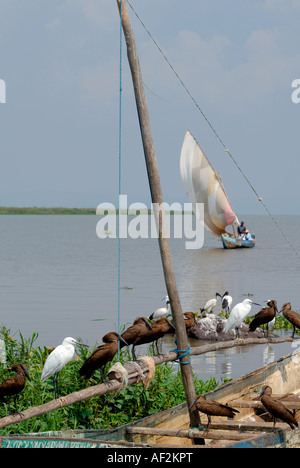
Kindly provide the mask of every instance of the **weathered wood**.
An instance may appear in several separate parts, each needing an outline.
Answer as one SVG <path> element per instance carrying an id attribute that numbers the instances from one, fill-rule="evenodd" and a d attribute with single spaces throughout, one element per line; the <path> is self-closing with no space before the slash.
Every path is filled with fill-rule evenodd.
<path id="1" fill-rule="evenodd" d="M 234 431 L 203 431 L 192 429 L 174 429 L 138 427 L 130 427 L 126 429 L 128 434 L 142 435 L 146 435 L 166 437 L 173 437 L 193 439 L 204 438 L 202 439 L 221 440 L 245 440 L 249 438 L 249 434 L 245 434 Z"/>
<path id="2" fill-rule="evenodd" d="M 236 408 L 263 409 L 264 409 L 264 407 L 260 401 L 253 400 L 249 400 L 237 399 L 238 400 L 233 400 L 229 403 Z M 293 410 L 299 410 L 300 408 L 300 402 L 285 400 L 284 401 L 280 400 L 288 409 Z"/>
<path id="3" fill-rule="evenodd" d="M 268 343 L 277 344 L 285 342 L 294 342 L 291 338 L 249 338 L 242 340 L 233 340 L 222 342 L 218 342 L 197 347 L 191 349 L 190 356 L 197 355 L 197 356 L 211 352 L 219 351 L 236 347 L 246 346 L 258 344 L 266 344 Z M 164 362 L 170 362 L 175 360 L 177 355 L 175 352 L 168 352 L 170 353 L 163 354 L 159 356 L 154 357 L 155 364 L 158 365 Z"/>
<path id="4" fill-rule="evenodd" d="M 234 430 L 243 432 L 244 431 L 259 433 L 263 431 L 273 431 L 274 422 L 259 422 L 261 421 L 252 422 L 248 419 L 241 421 L 221 421 L 215 420 L 210 423 L 210 430 Z M 276 429 L 285 429 L 289 426 L 285 423 L 276 423 Z"/>
<path id="5" fill-rule="evenodd" d="M 137 109 L 139 120 L 145 159 L 151 195 L 155 217 L 159 233 L 158 239 L 166 287 L 171 305 L 172 313 L 175 324 L 178 349 L 183 350 L 188 350 L 188 340 L 175 277 L 168 236 L 166 234 L 166 226 L 165 211 L 163 205 L 163 198 L 157 161 L 152 134 L 148 106 L 144 89 L 143 80 L 138 55 L 135 39 L 130 20 L 127 7 L 126 0 L 117 0 L 124 34 L 127 47 L 127 55 L 132 77 Z M 188 364 L 189 356 L 181 358 L 181 371 L 188 407 L 191 406 L 196 396 L 194 384 L 192 366 Z M 190 409 L 190 418 L 192 426 L 197 426 L 200 422 L 200 417 L 197 411 Z"/>

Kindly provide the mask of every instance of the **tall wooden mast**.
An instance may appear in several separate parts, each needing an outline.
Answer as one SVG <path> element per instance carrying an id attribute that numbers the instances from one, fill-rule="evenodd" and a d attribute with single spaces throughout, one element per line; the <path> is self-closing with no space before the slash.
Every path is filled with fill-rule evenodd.
<path id="1" fill-rule="evenodd" d="M 127 47 L 127 54 L 132 77 L 144 151 L 145 159 L 149 182 L 152 201 L 154 207 L 163 207 L 163 200 L 158 167 L 151 128 L 148 106 L 144 90 L 142 75 L 138 55 L 135 39 L 130 20 L 127 7 L 125 0 L 117 0 L 120 14 L 122 13 L 122 25 Z M 157 223 L 159 227 L 159 245 L 166 287 L 170 300 L 173 318 L 175 323 L 177 343 L 178 349 L 185 350 L 189 348 L 184 320 L 175 277 L 169 242 L 169 239 L 163 235 L 166 223 L 164 210 L 155 213 Z M 188 408 L 192 405 L 196 397 L 191 364 L 188 363 L 190 356 L 186 356 L 181 359 L 181 370 Z M 190 411 L 190 419 L 191 427 L 196 427 L 201 424 L 200 418 L 198 410 Z M 204 444 L 204 439 L 198 439 L 196 444 Z"/>

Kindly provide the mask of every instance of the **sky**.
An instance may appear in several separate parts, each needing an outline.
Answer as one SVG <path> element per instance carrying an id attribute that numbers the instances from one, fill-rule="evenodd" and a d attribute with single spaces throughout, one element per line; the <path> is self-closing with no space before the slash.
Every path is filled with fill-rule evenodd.
<path id="1" fill-rule="evenodd" d="M 116 0 L 0 0 L 0 78 L 6 85 L 6 103 L 0 103 L 1 141 L 0 206 L 39 206 L 96 207 L 101 203 L 108 202 L 117 205 L 119 174 L 120 21 Z M 300 0 L 129 0 L 131 4 L 234 157 L 272 214 L 300 214 L 299 193 L 300 151 L 299 138 L 300 104 L 292 102 L 292 83 L 300 77 L 299 31 L 300 27 Z M 264 210 L 246 181 L 219 142 L 203 117 L 131 9 L 129 13 L 136 39 L 149 108 L 153 136 L 164 198 L 167 203 L 188 201 L 180 179 L 179 162 L 181 148 L 186 130 L 190 129 L 215 167 L 220 173 L 232 204 L 238 214 L 265 214 Z M 151 202 L 138 121 L 124 41 L 122 39 L 122 86 L 121 193 L 128 195 L 128 203 L 142 202 L 149 206 Z"/>

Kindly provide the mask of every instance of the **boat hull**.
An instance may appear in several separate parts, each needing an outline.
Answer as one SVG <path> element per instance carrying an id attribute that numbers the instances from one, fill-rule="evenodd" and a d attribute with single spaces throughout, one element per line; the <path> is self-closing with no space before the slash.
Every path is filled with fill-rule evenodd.
<path id="1" fill-rule="evenodd" d="M 300 430 L 291 430 L 287 424 L 278 421 L 273 432 L 273 423 L 270 419 L 266 419 L 265 411 L 258 400 L 259 395 L 263 386 L 268 384 L 272 387 L 274 395 L 292 408 L 300 409 L 300 375 L 299 370 L 300 354 L 293 353 L 288 356 L 221 386 L 206 395 L 207 399 L 215 400 L 233 407 L 238 408 L 239 412 L 234 421 L 221 420 L 214 416 L 211 424 L 209 433 L 214 440 L 207 440 L 205 447 L 224 448 L 275 448 L 284 447 L 289 448 L 300 447 Z M 191 435 L 195 429 L 190 429 L 189 414 L 186 402 L 181 405 L 113 430 L 73 431 L 67 431 L 33 434 L 4 436 L 0 437 L 0 444 L 1 448 L 20 447 L 51 447 L 106 448 L 129 447 L 133 448 L 152 447 L 158 448 L 167 447 L 194 447 Z M 201 413 L 201 422 L 205 427 L 208 419 Z"/>
<path id="2" fill-rule="evenodd" d="M 256 239 L 254 235 L 252 235 L 252 240 L 250 241 L 244 239 L 232 237 L 228 235 L 223 234 L 221 237 L 222 242 L 224 249 L 228 249 L 247 248 L 251 248 L 255 247 L 256 241 Z"/>

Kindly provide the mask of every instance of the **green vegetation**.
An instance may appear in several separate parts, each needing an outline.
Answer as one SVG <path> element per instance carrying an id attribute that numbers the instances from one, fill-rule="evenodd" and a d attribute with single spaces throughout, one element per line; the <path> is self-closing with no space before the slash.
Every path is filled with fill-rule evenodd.
<path id="1" fill-rule="evenodd" d="M 96 215 L 96 209 L 88 208 L 73 208 L 55 207 L 51 208 L 39 207 L 0 207 L 0 215 Z"/>
<path id="2" fill-rule="evenodd" d="M 282 315 L 277 315 L 275 321 L 274 330 L 291 330 L 293 329 L 293 325 Z M 245 321 L 245 323 L 250 324 L 254 317 L 255 316 L 249 316 Z M 296 334 L 300 332 L 300 331 L 296 329 Z"/>
<path id="3" fill-rule="evenodd" d="M 87 400 L 42 416 L 19 423 L 0 430 L 1 435 L 16 433 L 27 433 L 47 431 L 55 431 L 71 429 L 83 429 L 115 428 L 132 421 L 177 405 L 185 401 L 185 395 L 180 373 L 175 372 L 173 364 L 164 364 L 156 367 L 156 374 L 147 391 L 141 383 L 133 386 L 129 386 L 123 391 L 117 394 L 109 393 L 105 395 Z M 7 358 L 7 364 L 0 364 L 0 383 L 12 375 L 10 371 L 12 364 L 22 363 L 27 366 L 31 381 L 27 381 L 25 389 L 19 396 L 17 400 L 17 409 L 21 411 L 31 407 L 41 405 L 53 399 L 54 397 L 52 378 L 43 383 L 40 380 L 42 369 L 50 350 L 33 345 L 39 336 L 35 332 L 29 339 L 25 339 L 20 332 L 18 339 L 12 338 L 9 330 L 2 326 L 0 330 L 0 338 L 5 341 Z M 101 382 L 100 372 L 98 370 L 89 382 L 85 382 L 79 375 L 78 371 L 81 365 L 91 351 L 82 347 L 78 351 L 79 355 L 78 359 L 70 362 L 60 373 L 59 382 L 60 391 L 62 396 Z M 195 378 L 196 393 L 200 394 L 215 389 L 218 385 L 214 378 L 207 382 Z M 0 402 L 0 418 L 9 414 L 7 402 Z M 121 355 L 121 362 L 132 360 L 127 347 Z M 11 405 L 11 410 L 15 409 L 13 399 Z"/>

